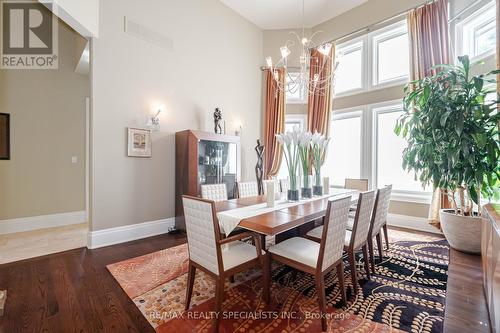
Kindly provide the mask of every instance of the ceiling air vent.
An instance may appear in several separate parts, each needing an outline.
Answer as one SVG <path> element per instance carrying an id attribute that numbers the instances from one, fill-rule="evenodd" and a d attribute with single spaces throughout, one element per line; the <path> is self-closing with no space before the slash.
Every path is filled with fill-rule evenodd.
<path id="1" fill-rule="evenodd" d="M 158 32 L 152 30 L 138 23 L 131 20 L 124 16 L 124 31 L 129 34 L 135 37 L 148 42 L 169 51 L 173 51 L 173 40 L 170 38 Z"/>

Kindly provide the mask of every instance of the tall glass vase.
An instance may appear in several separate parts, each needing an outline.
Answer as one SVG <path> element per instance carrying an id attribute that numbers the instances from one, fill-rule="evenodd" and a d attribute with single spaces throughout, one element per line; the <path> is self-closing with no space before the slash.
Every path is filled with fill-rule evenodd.
<path id="1" fill-rule="evenodd" d="M 323 195 L 323 191 L 321 173 L 321 169 L 319 168 L 315 168 L 315 184 L 313 187 L 313 194 L 316 196 L 321 196 Z"/>
<path id="2" fill-rule="evenodd" d="M 298 201 L 299 199 L 299 193 L 298 186 L 297 177 L 295 172 L 289 172 L 289 188 L 287 192 L 287 199 L 290 201 Z"/>
<path id="3" fill-rule="evenodd" d="M 303 185 L 301 189 L 301 197 L 306 198 L 311 198 L 312 196 L 311 181 L 310 176 L 308 170 L 304 170 L 303 181 Z"/>

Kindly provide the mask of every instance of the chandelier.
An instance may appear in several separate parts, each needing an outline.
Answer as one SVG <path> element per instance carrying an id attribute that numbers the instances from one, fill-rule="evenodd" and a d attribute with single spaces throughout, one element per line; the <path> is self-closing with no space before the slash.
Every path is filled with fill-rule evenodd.
<path id="1" fill-rule="evenodd" d="M 314 47 L 313 39 L 320 31 L 314 32 L 309 38 L 305 34 L 304 20 L 305 10 L 305 0 L 302 0 L 302 33 L 300 37 L 296 32 L 292 31 L 289 33 L 294 36 L 296 40 L 287 40 L 285 44 L 280 47 L 281 58 L 274 64 L 271 56 L 266 57 L 267 68 L 273 73 L 273 78 L 278 89 L 281 91 L 292 94 L 299 92 L 302 94 L 317 95 L 325 95 L 329 88 L 333 78 L 333 68 L 327 68 L 327 66 L 332 66 L 332 61 L 329 61 L 332 43 L 324 43 L 317 47 Z M 294 46 L 296 41 L 301 48 L 299 60 L 300 67 L 289 70 L 288 61 L 292 52 L 290 48 Z M 284 82 L 279 79 L 279 72 L 281 69 L 285 71 L 286 76 Z M 311 53 L 311 49 L 316 49 L 316 52 Z M 310 75 L 311 72 L 315 74 Z"/>

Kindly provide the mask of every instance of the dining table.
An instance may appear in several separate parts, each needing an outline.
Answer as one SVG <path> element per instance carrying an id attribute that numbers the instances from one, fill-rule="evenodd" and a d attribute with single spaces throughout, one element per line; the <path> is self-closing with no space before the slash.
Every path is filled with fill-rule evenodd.
<path id="1" fill-rule="evenodd" d="M 328 203 L 328 201 L 342 198 L 350 196 L 353 204 L 357 202 L 359 191 L 349 189 L 331 188 L 328 194 L 292 202 L 287 200 L 286 193 L 277 193 L 274 207 L 268 207 L 266 195 L 248 197 L 216 202 L 215 206 L 219 222 L 221 227 L 221 231 L 228 235 L 237 227 L 258 233 L 262 236 L 274 236 L 288 231 L 325 216 Z"/>

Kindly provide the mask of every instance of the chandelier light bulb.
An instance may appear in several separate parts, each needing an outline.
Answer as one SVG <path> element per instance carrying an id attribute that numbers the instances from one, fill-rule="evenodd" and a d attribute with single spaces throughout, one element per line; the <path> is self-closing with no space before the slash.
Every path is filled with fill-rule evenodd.
<path id="1" fill-rule="evenodd" d="M 272 68 L 272 63 L 273 65 L 272 61 L 272 57 L 268 56 L 270 57 L 266 57 L 266 61 L 268 68 Z"/>
<path id="2" fill-rule="evenodd" d="M 307 45 L 308 41 L 309 40 L 305 37 L 303 37 L 301 41 L 304 46 Z"/>
<path id="3" fill-rule="evenodd" d="M 290 53 L 291 53 L 290 49 L 286 46 L 282 46 L 280 49 L 281 54 L 282 58 L 287 58 Z"/>

